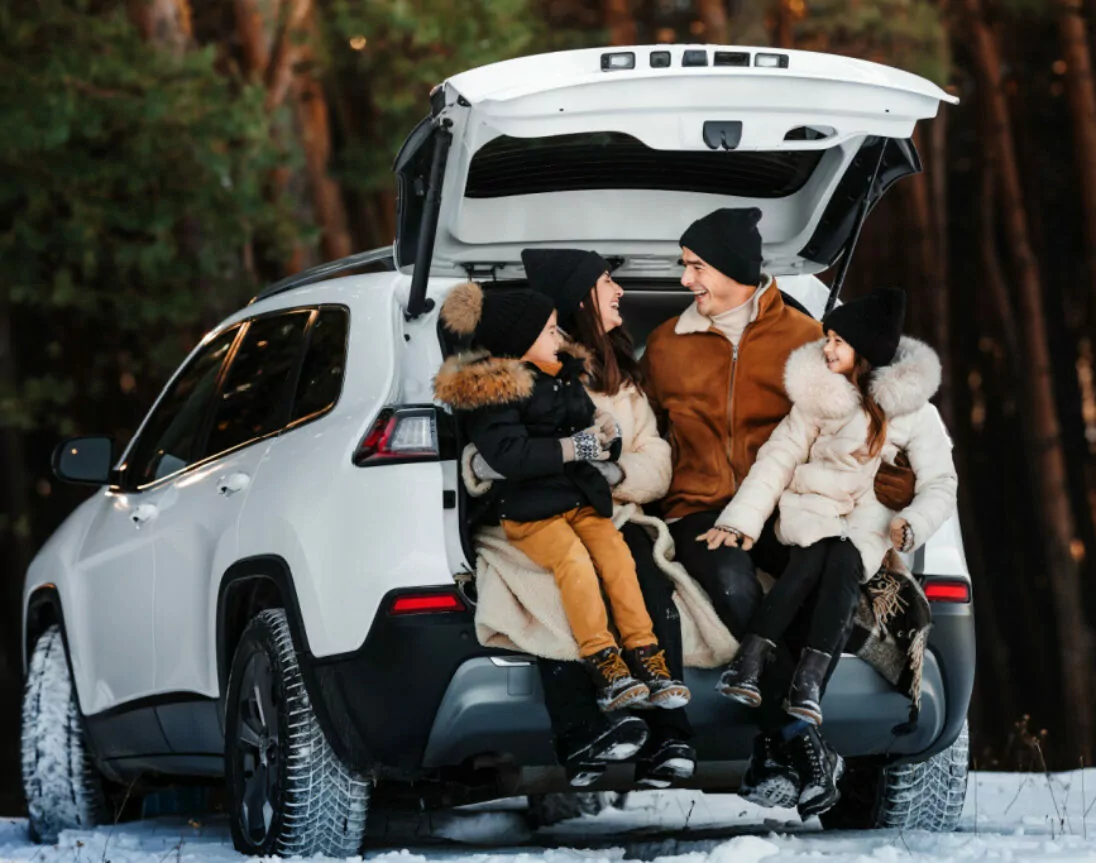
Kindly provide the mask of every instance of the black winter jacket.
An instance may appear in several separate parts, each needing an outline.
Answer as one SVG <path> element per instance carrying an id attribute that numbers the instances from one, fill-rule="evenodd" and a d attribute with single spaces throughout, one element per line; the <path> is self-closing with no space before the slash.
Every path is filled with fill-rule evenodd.
<path id="1" fill-rule="evenodd" d="M 563 367 L 555 377 L 521 360 L 495 357 L 482 351 L 453 356 L 444 363 L 435 380 L 435 396 L 456 410 L 467 440 L 472 441 L 488 464 L 507 479 L 495 482 L 475 520 L 494 524 L 500 519 L 526 522 L 549 518 L 588 504 L 604 517 L 612 516 L 611 489 L 601 472 L 587 462 L 564 463 L 559 439 L 592 426 L 595 408 L 584 387 L 586 351 L 580 346 L 568 344 L 558 354 Z"/>

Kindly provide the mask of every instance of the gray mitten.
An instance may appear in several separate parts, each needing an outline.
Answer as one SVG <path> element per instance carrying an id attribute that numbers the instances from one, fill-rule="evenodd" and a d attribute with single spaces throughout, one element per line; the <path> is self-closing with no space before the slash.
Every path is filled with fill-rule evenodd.
<path id="1" fill-rule="evenodd" d="M 622 482 L 624 478 L 624 472 L 618 463 L 610 461 L 597 461 L 592 464 L 605 478 L 609 484 L 610 488 L 614 488 Z"/>
<path id="2" fill-rule="evenodd" d="M 504 476 L 490 466 L 479 452 L 477 451 L 473 457 L 471 463 L 472 470 L 478 480 L 487 481 L 505 480 Z"/>

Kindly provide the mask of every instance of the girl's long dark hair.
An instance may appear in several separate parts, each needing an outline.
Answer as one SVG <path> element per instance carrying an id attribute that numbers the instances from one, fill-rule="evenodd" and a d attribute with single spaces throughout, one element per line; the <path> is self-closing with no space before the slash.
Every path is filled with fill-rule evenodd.
<path id="1" fill-rule="evenodd" d="M 869 418 L 869 427 L 867 441 L 867 451 L 868 459 L 873 458 L 879 454 L 885 442 L 887 429 L 887 423 L 884 411 L 871 396 L 870 389 L 874 368 L 869 361 L 857 354 L 856 361 L 849 378 L 860 394 L 863 407 Z"/>
<path id="2" fill-rule="evenodd" d="M 598 311 L 596 290 L 595 286 L 576 311 L 569 333 L 574 340 L 588 349 L 593 356 L 590 366 L 590 389 L 612 396 L 617 394 L 622 386 L 630 384 L 643 392 L 643 378 L 640 365 L 634 356 L 634 342 L 622 325 L 606 333 Z"/>

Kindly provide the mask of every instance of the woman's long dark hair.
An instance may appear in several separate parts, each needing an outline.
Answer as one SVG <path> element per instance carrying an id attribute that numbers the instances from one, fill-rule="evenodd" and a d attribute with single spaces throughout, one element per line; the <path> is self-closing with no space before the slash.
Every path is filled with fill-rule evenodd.
<path id="1" fill-rule="evenodd" d="M 869 361 L 857 354 L 855 363 L 849 378 L 860 394 L 863 407 L 869 418 L 869 427 L 867 441 L 867 449 L 868 459 L 873 458 L 879 454 L 885 442 L 887 429 L 887 423 L 885 413 L 871 395 L 870 389 L 874 368 Z"/>
<path id="2" fill-rule="evenodd" d="M 569 333 L 574 340 L 588 349 L 593 356 L 590 366 L 590 389 L 612 396 L 617 394 L 623 385 L 630 384 L 643 392 L 643 379 L 640 365 L 634 356 L 634 342 L 622 325 L 606 333 L 599 313 L 595 286 L 576 311 Z"/>

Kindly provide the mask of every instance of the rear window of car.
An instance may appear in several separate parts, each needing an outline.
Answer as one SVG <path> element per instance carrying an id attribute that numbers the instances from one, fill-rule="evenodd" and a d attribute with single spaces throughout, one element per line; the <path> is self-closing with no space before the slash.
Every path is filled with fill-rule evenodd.
<path id="1" fill-rule="evenodd" d="M 497 137 L 480 149 L 471 160 L 465 194 L 469 198 L 491 198 L 564 191 L 636 189 L 693 192 L 752 198 L 781 198 L 795 193 L 805 185 L 824 154 L 823 150 L 771 152 L 726 151 L 669 151 L 652 149 L 631 135 L 615 132 L 593 132 L 535 138 Z"/>
<path id="2" fill-rule="evenodd" d="M 291 421 L 295 423 L 315 417 L 333 407 L 339 398 L 345 374 L 347 335 L 350 316 L 345 308 L 322 308 L 312 326 L 309 337 L 309 344 L 298 381 Z"/>

